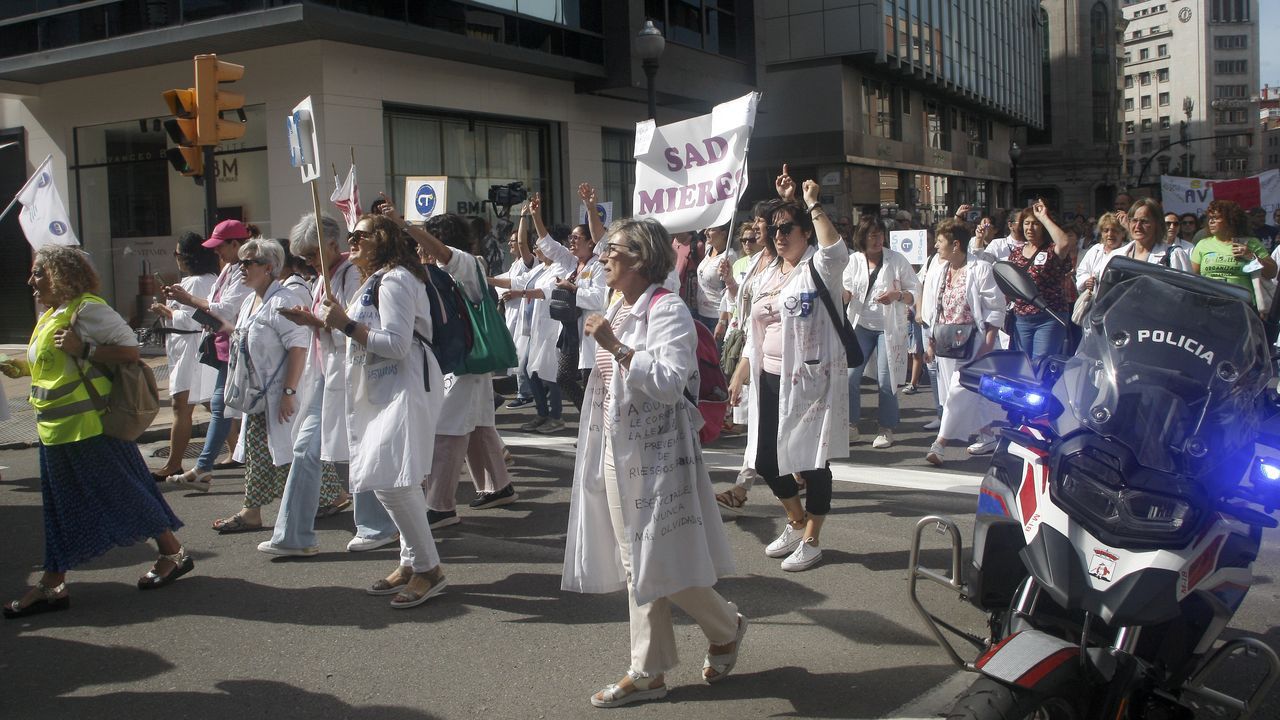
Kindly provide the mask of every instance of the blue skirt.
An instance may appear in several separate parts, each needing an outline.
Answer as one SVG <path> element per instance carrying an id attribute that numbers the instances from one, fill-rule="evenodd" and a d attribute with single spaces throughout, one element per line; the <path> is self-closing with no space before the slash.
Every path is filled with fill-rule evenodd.
<path id="1" fill-rule="evenodd" d="M 125 546 L 159 536 L 168 530 L 176 530 L 183 525 L 162 497 L 135 443 L 100 435 L 85 440 L 51 446 L 39 446 L 45 534 L 45 571 L 65 572 L 119 546 Z"/>

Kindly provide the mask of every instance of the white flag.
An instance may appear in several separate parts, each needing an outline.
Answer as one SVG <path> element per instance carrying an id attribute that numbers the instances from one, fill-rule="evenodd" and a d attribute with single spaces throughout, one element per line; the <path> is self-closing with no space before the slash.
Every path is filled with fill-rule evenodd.
<path id="1" fill-rule="evenodd" d="M 340 186 L 335 175 L 335 189 L 330 199 L 339 209 L 342 213 L 346 222 L 349 232 L 353 231 L 362 213 L 361 210 L 356 177 L 356 170 L 353 163 L 346 179 Z"/>
<path id="2" fill-rule="evenodd" d="M 24 206 L 19 214 L 19 222 L 30 245 L 34 250 L 49 244 L 70 245 L 74 246 L 79 244 L 71 229 L 66 209 L 53 181 L 50 155 L 38 168 L 19 194 L 17 199 Z"/>

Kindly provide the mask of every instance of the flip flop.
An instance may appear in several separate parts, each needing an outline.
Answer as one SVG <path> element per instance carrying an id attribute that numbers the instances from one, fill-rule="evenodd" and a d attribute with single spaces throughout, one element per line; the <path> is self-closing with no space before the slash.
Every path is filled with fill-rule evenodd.
<path id="1" fill-rule="evenodd" d="M 746 502 L 745 498 L 739 499 L 731 490 L 715 494 L 715 498 L 718 505 L 722 510 L 738 515 L 743 514 L 743 508 Z"/>
<path id="2" fill-rule="evenodd" d="M 316 519 L 326 518 L 337 514 L 344 510 L 352 505 L 352 500 L 349 495 L 345 499 L 327 504 L 319 507 L 315 515 Z"/>
<path id="3" fill-rule="evenodd" d="M 262 523 L 250 524 L 245 521 L 241 515 L 236 515 L 223 519 L 214 522 L 213 529 L 220 534 L 232 534 L 256 531 L 262 529 Z"/>

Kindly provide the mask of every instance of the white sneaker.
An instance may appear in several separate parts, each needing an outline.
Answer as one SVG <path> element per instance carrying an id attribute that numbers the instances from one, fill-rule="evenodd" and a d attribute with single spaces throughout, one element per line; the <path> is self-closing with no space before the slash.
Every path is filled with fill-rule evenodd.
<path id="1" fill-rule="evenodd" d="M 945 458 L 945 447 L 935 441 L 930 447 L 925 459 L 926 461 L 935 466 L 940 467 L 943 465 Z"/>
<path id="2" fill-rule="evenodd" d="M 781 569 L 790 572 L 802 571 L 811 567 L 822 558 L 822 550 L 816 544 L 812 537 L 797 545 L 795 549 L 781 564 Z"/>
<path id="3" fill-rule="evenodd" d="M 894 444 L 893 431 L 885 429 L 880 435 L 878 435 L 872 443 L 872 447 L 876 449 L 885 449 L 890 447 Z"/>
<path id="4" fill-rule="evenodd" d="M 257 547 L 258 551 L 271 555 L 291 557 L 304 557 L 319 555 L 319 547 L 315 545 L 303 548 L 293 548 L 275 545 L 269 540 L 260 543 Z"/>
<path id="5" fill-rule="evenodd" d="M 998 439 L 994 434 L 987 432 L 983 432 L 979 436 L 976 442 L 968 446 L 967 450 L 970 455 L 979 456 L 992 454 L 998 445 Z"/>
<path id="6" fill-rule="evenodd" d="M 803 540 L 803 530 L 794 528 L 787 522 L 778 538 L 769 544 L 765 550 L 766 557 L 777 558 L 788 556 Z"/>
<path id="7" fill-rule="evenodd" d="M 936 418 L 923 425 L 923 429 L 929 431 L 934 431 L 940 429 L 940 419 Z"/>
<path id="8" fill-rule="evenodd" d="M 388 545 L 399 542 L 399 534 L 393 534 L 387 537 L 377 538 L 354 537 L 347 543 L 347 550 L 350 552 L 359 552 L 372 550 Z"/>

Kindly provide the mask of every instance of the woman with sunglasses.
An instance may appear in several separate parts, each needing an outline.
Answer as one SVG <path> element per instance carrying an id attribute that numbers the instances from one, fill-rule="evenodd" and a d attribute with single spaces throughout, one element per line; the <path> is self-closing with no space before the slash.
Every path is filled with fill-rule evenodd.
<path id="1" fill-rule="evenodd" d="M 261 388 L 266 393 L 266 405 L 261 411 L 244 414 L 243 438 L 237 449 L 237 458 L 245 463 L 245 496 L 242 509 L 234 515 L 214 521 L 212 528 L 223 534 L 252 531 L 262 528 L 261 508 L 283 495 L 293 456 L 293 429 L 302 398 L 297 397 L 311 339 L 310 331 L 290 320 L 279 311 L 306 304 L 309 298 L 301 292 L 285 288 L 277 277 L 285 270 L 283 248 L 274 239 L 254 238 L 240 246 L 239 255 L 245 284 L 252 291 L 240 309 L 234 329 L 240 337 L 240 343 L 232 343 L 231 351 L 240 353 L 233 361 L 246 364 L 248 388 Z M 328 463 L 328 486 L 337 487 L 336 468 Z"/>
<path id="2" fill-rule="evenodd" d="M 758 273 L 750 310 L 751 325 L 746 349 L 730 384 L 730 405 L 741 402 L 745 385 L 748 389 L 749 423 L 745 462 L 762 476 L 783 506 L 787 521 L 780 535 L 765 548 L 767 557 L 782 558 L 782 571 L 803 571 L 821 560 L 820 531 L 831 504 L 832 478 L 828 460 L 848 456 L 847 356 L 836 323 L 818 293 L 826 293 L 838 313 L 841 283 L 850 254 L 819 202 L 820 186 L 812 180 L 804 182 L 804 204 L 795 201 L 795 185 L 785 164 L 774 185 L 783 201 L 770 208 L 769 232 L 778 258 Z M 807 496 L 801 501 L 796 476 L 806 482 Z"/>
<path id="3" fill-rule="evenodd" d="M 377 580 L 365 591 L 371 595 L 394 595 L 390 606 L 399 609 L 415 607 L 441 592 L 447 584 L 431 531 L 422 484 L 432 467 L 436 433 L 444 398 L 444 377 L 432 351 L 425 344 L 432 336 L 430 296 L 427 289 L 428 277 L 418 255 L 418 244 L 404 235 L 399 227 L 384 215 L 366 215 L 359 220 L 351 236 L 349 261 L 357 267 L 364 282 L 346 307 L 331 297 L 319 313 L 325 325 L 346 335 L 345 384 L 352 492 L 372 490 L 399 530 L 401 551 L 397 568 L 385 578 Z"/>
<path id="4" fill-rule="evenodd" d="M 857 424 L 860 417 L 861 399 L 860 384 L 866 364 L 874 353 L 877 361 L 878 406 L 878 432 L 872 444 L 875 449 L 890 448 L 894 442 L 893 432 L 899 422 L 899 404 L 895 389 L 906 380 L 909 324 L 907 313 L 919 292 L 919 276 L 905 256 L 887 247 L 888 229 L 877 214 L 862 222 L 854 235 L 854 253 L 850 258 L 843 277 L 843 287 L 848 304 L 847 313 L 863 353 L 864 364 L 848 369 L 848 403 L 852 443 L 858 439 Z"/>

